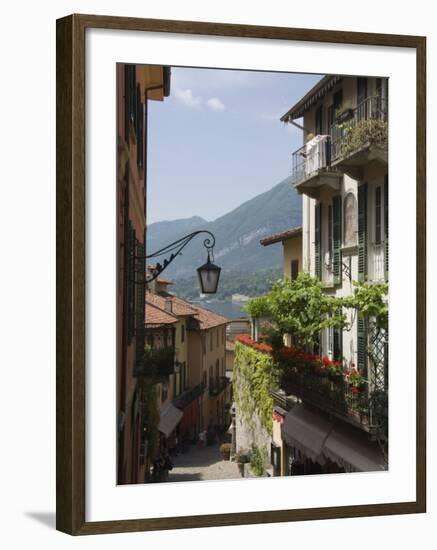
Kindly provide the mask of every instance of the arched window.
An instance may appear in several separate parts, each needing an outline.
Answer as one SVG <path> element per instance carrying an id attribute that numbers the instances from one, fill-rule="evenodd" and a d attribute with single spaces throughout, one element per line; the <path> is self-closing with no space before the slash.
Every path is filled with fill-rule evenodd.
<path id="1" fill-rule="evenodd" d="M 344 242 L 344 246 L 353 246 L 357 244 L 357 204 L 356 199 L 353 193 L 348 193 L 344 200 Z"/>

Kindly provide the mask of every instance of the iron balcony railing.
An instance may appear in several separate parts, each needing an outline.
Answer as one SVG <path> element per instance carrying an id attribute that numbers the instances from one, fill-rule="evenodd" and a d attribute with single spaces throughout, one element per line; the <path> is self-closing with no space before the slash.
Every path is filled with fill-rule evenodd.
<path id="1" fill-rule="evenodd" d="M 202 395 L 205 390 L 205 386 L 203 384 L 199 384 L 191 388 L 184 390 L 178 397 L 173 400 L 173 405 L 180 409 L 184 409 L 186 407 L 196 399 Z"/>
<path id="2" fill-rule="evenodd" d="M 309 178 L 319 170 L 328 167 L 330 163 L 331 156 L 330 135 L 324 135 L 322 136 L 317 136 L 295 151 L 292 155 L 292 184 L 295 185 Z"/>
<path id="3" fill-rule="evenodd" d="M 387 126 L 382 123 L 387 123 L 387 110 L 385 98 L 378 96 L 373 96 L 367 98 L 358 104 L 356 108 L 352 109 L 348 109 L 342 113 L 331 127 L 331 158 L 333 161 L 348 155 L 350 153 L 367 145 L 369 140 L 380 140 L 387 139 Z M 366 125 L 366 121 L 381 121 L 380 127 L 374 126 Z"/>
<path id="4" fill-rule="evenodd" d="M 173 347 L 156 348 L 146 347 L 144 351 L 143 357 L 141 362 L 136 364 L 135 369 L 135 376 L 142 376 L 164 378 L 175 372 L 175 348 Z"/>
<path id="5" fill-rule="evenodd" d="M 214 397 L 220 394 L 227 386 L 229 382 L 229 380 L 226 376 L 222 376 L 210 383 L 209 388 L 209 396 Z"/>
<path id="6" fill-rule="evenodd" d="M 387 137 L 387 126 L 364 128 L 364 121 L 377 120 L 387 123 L 387 111 L 385 98 L 376 96 L 366 98 L 355 108 L 346 109 L 338 116 L 336 122 L 330 127 L 330 134 L 316 136 L 298 149 L 292 155 L 292 184 L 296 185 L 306 180 L 322 169 L 329 168 L 332 162 L 346 155 L 354 149 L 366 145 L 367 139 L 379 139 Z M 330 168 L 333 172 L 336 168 Z"/>
<path id="7" fill-rule="evenodd" d="M 281 382 L 281 388 L 285 391 L 287 395 L 292 395 L 307 403 L 333 415 L 349 420 L 351 423 L 356 424 L 369 431 L 373 428 L 373 423 L 371 401 L 367 388 L 363 388 L 358 393 L 354 393 L 352 387 L 340 377 L 338 380 L 333 381 L 327 377 L 315 376 L 292 371 L 287 373 Z"/>

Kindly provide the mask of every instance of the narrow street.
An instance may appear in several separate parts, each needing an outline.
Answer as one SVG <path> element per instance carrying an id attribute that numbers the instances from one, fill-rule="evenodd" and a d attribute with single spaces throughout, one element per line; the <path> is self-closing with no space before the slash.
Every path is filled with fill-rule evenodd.
<path id="1" fill-rule="evenodd" d="M 169 472 L 168 482 L 185 481 L 218 480 L 221 479 L 238 479 L 241 477 L 236 463 L 223 460 L 219 449 L 220 445 L 217 443 L 213 445 L 200 448 L 192 445 L 187 453 L 182 453 L 173 459 L 174 468 Z"/>

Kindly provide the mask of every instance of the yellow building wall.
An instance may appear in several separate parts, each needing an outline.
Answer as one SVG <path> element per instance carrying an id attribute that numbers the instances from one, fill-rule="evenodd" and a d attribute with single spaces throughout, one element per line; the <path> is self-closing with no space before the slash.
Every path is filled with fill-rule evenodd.
<path id="1" fill-rule="evenodd" d="M 287 240 L 283 242 L 283 270 L 284 276 L 290 278 L 291 276 L 291 266 L 292 260 L 298 260 L 299 264 L 298 269 L 301 272 L 303 268 L 302 263 L 302 237 L 295 237 L 295 238 Z"/>

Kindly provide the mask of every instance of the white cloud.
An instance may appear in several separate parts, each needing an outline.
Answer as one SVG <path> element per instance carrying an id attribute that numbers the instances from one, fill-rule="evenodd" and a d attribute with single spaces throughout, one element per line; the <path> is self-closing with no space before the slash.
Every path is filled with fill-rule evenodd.
<path id="1" fill-rule="evenodd" d="M 207 101 L 207 103 L 208 107 L 213 110 L 216 111 L 221 111 L 225 109 L 225 105 L 223 103 L 219 98 L 215 97 L 211 98 Z"/>
<path id="2" fill-rule="evenodd" d="M 202 102 L 201 96 L 194 96 L 191 89 L 184 89 L 186 90 L 176 89 L 175 94 L 176 98 L 182 103 L 187 106 L 193 108 L 200 106 Z"/>

